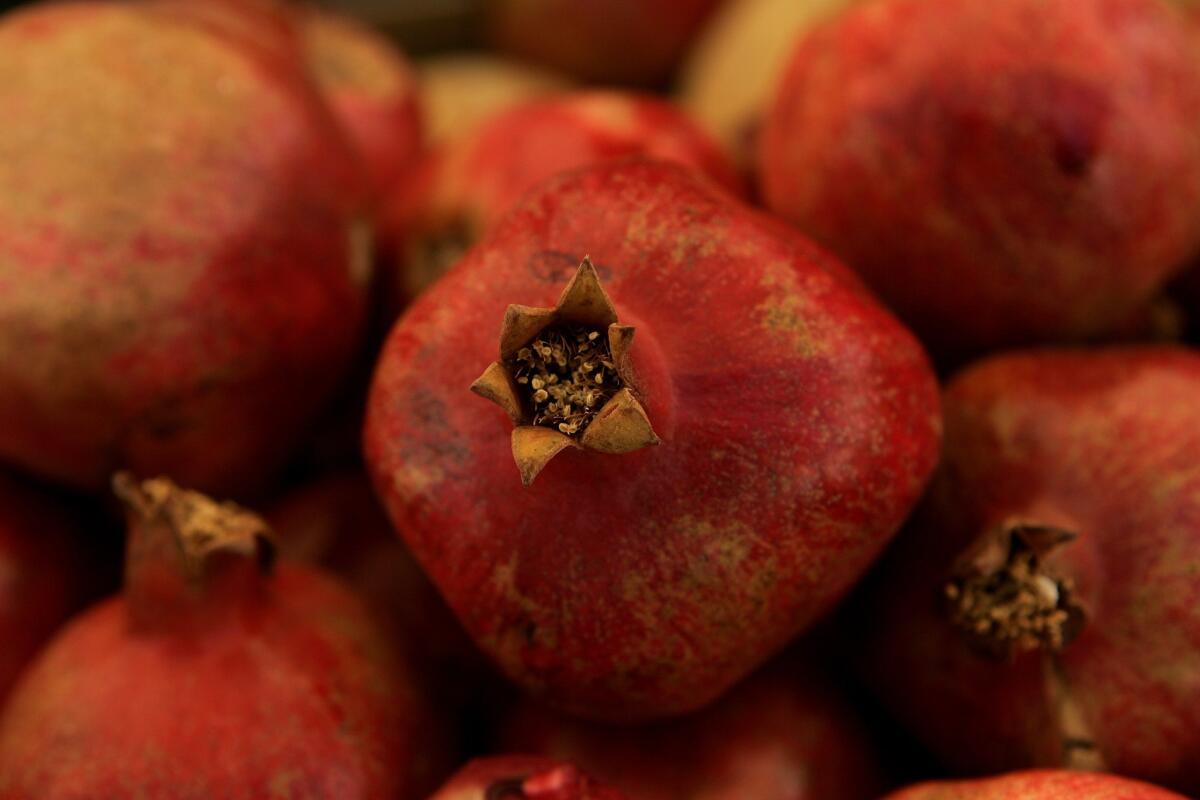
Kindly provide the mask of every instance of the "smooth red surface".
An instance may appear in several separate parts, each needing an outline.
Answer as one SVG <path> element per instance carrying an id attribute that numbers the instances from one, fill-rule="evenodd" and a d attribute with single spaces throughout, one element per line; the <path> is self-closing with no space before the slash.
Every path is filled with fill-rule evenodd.
<path id="1" fill-rule="evenodd" d="M 617 790 L 598 783 L 569 764 L 536 756 L 505 755 L 477 759 L 469 763 L 429 800 L 625 800 L 625 795 Z M 520 792 L 515 786 L 507 792 L 488 794 L 490 788 L 501 782 L 509 785 L 520 784 Z"/>
<path id="2" fill-rule="evenodd" d="M 228 4 L 82 2 L 44 5 L 9 13 L 0 24 L 0 117 L 10 121 L 0 128 L 0 414 L 0 458 L 63 482 L 99 489 L 120 466 L 145 474 L 165 473 L 187 484 L 224 493 L 247 493 L 264 483 L 329 394 L 354 348 L 369 277 L 367 238 L 353 236 L 363 192 L 349 149 L 305 77 L 284 33 L 230 11 Z"/>
<path id="3" fill-rule="evenodd" d="M 834 261 L 802 238 L 677 166 L 628 160 L 574 172 L 535 191 L 399 320 L 380 357 L 368 405 L 364 442 L 370 474 L 394 524 L 474 639 L 514 681 L 554 704 L 593 718 L 648 718 L 693 710 L 709 702 L 825 612 L 844 594 L 891 537 L 916 499 L 935 461 L 940 425 L 935 381 L 917 342 Z M 637 327 L 631 355 L 639 392 L 662 444 L 617 457 L 569 450 L 556 457 L 529 488 L 523 488 L 510 449 L 511 420 L 499 409 L 468 392 L 470 384 L 497 355 L 499 325 L 509 302 L 550 307 L 588 253 L 623 322 Z"/>
<path id="4" fill-rule="evenodd" d="M 937 351 L 956 356 L 1005 345 L 1072 339 L 1103 333 L 1145 303 L 1200 245 L 1200 126 L 1200 59 L 1180 17 L 1159 0 L 883 0 L 856 6 L 802 40 L 783 78 L 763 136 L 762 174 L 767 205 L 843 257 Z"/>
<path id="5" fill-rule="evenodd" d="M 1035 770 L 989 778 L 924 784 L 908 788 L 889 795 L 885 800 L 1183 800 L 1183 797 L 1155 786 L 1110 775 L 1062 771 Z"/>
<path id="6" fill-rule="evenodd" d="M 640 800 L 877 800 L 882 784 L 877 754 L 863 725 L 835 689 L 794 658 L 783 658 L 740 684 L 714 705 L 684 718 L 635 728 L 586 723 L 551 713 L 526 700 L 503 724 L 499 747 L 510 752 L 534 752 L 573 763 L 599 778 L 613 783 Z"/>
<path id="7" fill-rule="evenodd" d="M 949 383 L 943 401 L 946 423 L 943 462 L 925 500 L 889 554 L 866 611 L 863 663 L 872 683 L 904 724 L 953 767 L 977 772 L 1062 764 L 1067 757 L 1050 679 L 1057 675 L 1105 761 L 1113 771 L 1160 783 L 1195 797 L 1200 790 L 1200 569 L 1200 354 L 1180 348 L 1120 348 L 1094 351 L 1049 350 L 996 357 L 972 367 Z M 1046 559 L 1048 572 L 1072 580 L 1090 618 L 1080 636 L 1050 661 L 1033 652 L 1009 662 L 987 660 L 971 650 L 940 612 L 938 598 L 953 562 L 983 531 L 1012 517 L 1070 528 L 1080 536 Z"/>

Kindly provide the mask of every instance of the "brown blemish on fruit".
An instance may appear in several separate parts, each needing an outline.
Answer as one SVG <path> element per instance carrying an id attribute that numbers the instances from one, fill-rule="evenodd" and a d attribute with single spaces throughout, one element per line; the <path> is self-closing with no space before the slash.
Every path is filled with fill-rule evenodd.
<path id="1" fill-rule="evenodd" d="M 800 356 L 808 358 L 818 354 L 820 350 L 808 327 L 806 319 L 809 315 L 795 271 L 785 262 L 773 262 L 765 267 L 760 284 L 768 293 L 768 297 L 756 306 L 753 313 L 763 329 L 772 335 L 785 339 Z"/>

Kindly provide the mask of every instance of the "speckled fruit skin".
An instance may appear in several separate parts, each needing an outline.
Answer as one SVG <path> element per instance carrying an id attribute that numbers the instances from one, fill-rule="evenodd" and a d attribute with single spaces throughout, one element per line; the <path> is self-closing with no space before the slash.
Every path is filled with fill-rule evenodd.
<path id="1" fill-rule="evenodd" d="M 917 498 L 935 461 L 940 429 L 937 392 L 926 358 L 913 338 L 840 265 L 806 240 L 676 165 L 637 160 L 598 165 L 563 176 L 531 193 L 480 245 L 415 303 L 394 328 L 377 365 L 363 437 L 368 468 L 392 521 L 474 639 L 508 676 L 555 706 L 596 719 L 644 719 L 695 710 L 712 700 L 832 606 L 889 540 Z M 639 395 L 662 444 L 616 457 L 566 450 L 524 489 L 510 449 L 511 420 L 466 389 L 496 355 L 500 324 L 509 302 L 551 307 L 585 253 L 592 260 L 622 322 L 637 327 L 631 354 Z"/>
<path id="2" fill-rule="evenodd" d="M 794 658 L 782 659 L 738 685 L 715 705 L 684 718 L 633 729 L 585 723 L 554 715 L 527 701 L 513 712 L 503 727 L 500 746 L 504 751 L 537 753 L 575 763 L 594 776 L 614 783 L 641 800 L 876 800 L 883 784 L 875 750 L 862 725 L 833 688 Z"/>
<path id="3" fill-rule="evenodd" d="M 1062 340 L 1097 335 L 1141 306 L 1200 244 L 1200 127 L 1200 60 L 1179 16 L 1157 0 L 945 0 L 881 0 L 852 9 L 804 39 L 791 60 L 768 120 L 761 155 L 766 204 L 842 256 L 938 352 L 952 357 L 1004 345 Z"/>
<path id="4" fill-rule="evenodd" d="M 562 70 L 579 78 L 596 82 L 641 85 L 657 84 L 666 81 L 691 40 L 721 0 L 605 0 L 601 2 L 580 2 L 576 0 L 487 0 L 489 37 L 498 48 L 516 57 Z"/>
<path id="5" fill-rule="evenodd" d="M 920 784 L 888 795 L 887 800 L 1184 800 L 1182 796 L 1149 784 L 1109 775 L 1081 772 L 1046 770 L 1032 770 L 994 777 L 970 780 Z"/>
<path id="6" fill-rule="evenodd" d="M 615 91 L 588 91 L 529 101 L 501 112 L 462 137 L 429 154 L 414 179 L 397 194 L 388 224 L 391 240 L 400 243 L 401 253 L 397 288 L 402 298 L 411 298 L 428 286 L 444 269 L 443 265 L 427 265 L 418 255 L 448 230 L 466 236 L 466 245 L 482 236 L 533 186 L 561 172 L 598 162 L 639 155 L 681 163 L 702 173 L 732 192 L 741 194 L 742 188 L 731 164 L 711 138 L 677 108 L 653 97 Z"/>
<path id="7" fill-rule="evenodd" d="M 477 759 L 469 763 L 429 800 L 627 800 L 623 793 L 598 783 L 569 764 L 535 756 L 505 755 Z M 519 779 L 532 779 L 532 783 L 520 791 L 514 787 L 510 791 L 488 793 L 488 789 L 499 782 L 513 781 Z"/>
<path id="8" fill-rule="evenodd" d="M 414 165 L 422 147 L 421 114 L 416 76 L 402 53 L 385 37 L 347 17 L 310 7 L 299 13 L 299 25 L 308 64 L 319 88 L 365 162 L 371 183 L 377 195 L 382 196 Z"/>
<path id="9" fill-rule="evenodd" d="M 41 654 L 15 688 L 0 724 L 0 797 L 4 800 L 151 797 L 163 800 L 190 798 L 418 798 L 424 795 L 409 788 L 412 753 L 422 745 L 423 713 L 401 665 L 359 601 L 345 589 L 316 570 L 281 562 L 269 578 L 258 575 L 254 564 L 230 559 L 200 588 L 192 587 L 177 596 L 159 574 L 136 586 L 127 578 L 125 594 L 100 603 L 71 622 Z"/>
<path id="10" fill-rule="evenodd" d="M 942 464 L 926 498 L 888 556 L 866 609 L 869 621 L 862 659 L 871 682 L 904 724 L 952 766 L 977 772 L 1061 764 L 1068 758 L 1059 735 L 1059 707 L 1048 684 L 1060 679 L 1063 696 L 1072 699 L 1102 758 L 1113 771 L 1200 795 L 1200 607 L 1200 475 L 1195 468 L 1200 436 L 1200 355 L 1180 348 L 1123 348 L 1092 352 L 1055 350 L 999 356 L 974 366 L 953 380 L 943 396 L 946 430 Z M 1047 561 L 1053 571 L 1073 580 L 1090 617 L 1081 634 L 1048 662 L 1036 651 L 1008 661 L 991 661 L 973 652 L 939 611 L 937 599 L 954 559 L 985 529 L 1013 516 L 1074 529 L 1080 537 L 1055 552 Z"/>
<path id="11" fill-rule="evenodd" d="M 285 45 L 252 48 L 254 28 L 213 4 L 78 2 L 38 6 L 10 13 L 0 21 L 0 118 L 21 122 L 0 126 L 0 420 L 0 459 L 75 485 L 99 489 L 118 466 L 169 474 L 196 487 L 242 494 L 264 482 L 332 388 L 355 343 L 369 272 L 367 239 L 354 235 L 362 186 L 349 150 Z"/>
<path id="12" fill-rule="evenodd" d="M 0 473 L 0 643 L 0 706 L 22 669 L 52 634 L 76 609 L 86 592 L 83 555 L 80 550 L 75 521 L 57 506 L 55 499 Z"/>

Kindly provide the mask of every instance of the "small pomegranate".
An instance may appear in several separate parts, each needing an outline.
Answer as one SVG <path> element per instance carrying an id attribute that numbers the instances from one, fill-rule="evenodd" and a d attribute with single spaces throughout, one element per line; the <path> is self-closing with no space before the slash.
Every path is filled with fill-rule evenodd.
<path id="1" fill-rule="evenodd" d="M 600 784 L 570 764 L 532 756 L 494 756 L 475 760 L 469 763 L 429 800 L 626 800 L 625 795 L 616 790 Z"/>
<path id="2" fill-rule="evenodd" d="M 414 182 L 397 196 L 390 226 L 402 252 L 397 287 L 400 299 L 413 298 L 451 265 L 533 186 L 561 172 L 597 162 L 638 155 L 673 161 L 697 169 L 732 191 L 741 192 L 738 178 L 713 141 L 688 118 L 666 101 L 626 93 L 593 91 L 531 101 L 502 112 L 459 140 L 430 155 Z"/>
<path id="3" fill-rule="evenodd" d="M 393 523 L 473 638 L 508 676 L 553 705 L 595 719 L 643 719 L 690 711 L 707 704 L 829 609 L 864 571 L 909 512 L 935 462 L 940 427 L 936 386 L 926 358 L 914 339 L 841 266 L 806 240 L 679 166 L 646 160 L 602 164 L 570 173 L 535 190 L 450 272 L 410 307 L 389 336 L 369 396 L 364 442 L 369 471 Z M 499 407 L 469 396 L 467 386 Z"/>
<path id="4" fill-rule="evenodd" d="M 487 0 L 488 28 L 492 42 L 511 55 L 562 70 L 582 79 L 601 82 L 640 85 L 659 85 L 668 78 L 690 42 L 722 0 L 607 0 L 601 3 L 582 3 L 577 0 Z"/>
<path id="5" fill-rule="evenodd" d="M 170 474 L 194 486 L 246 494 L 265 482 L 334 387 L 356 343 L 369 271 L 369 237 L 358 221 L 363 192 L 349 150 L 281 35 L 216 3 L 94 2 L 45 4 L 9 13 L 0 20 L 0 118 L 20 122 L 0 126 L 0 420 L 0 459 L 70 484 L 99 489 L 117 467 Z M 268 44 L 254 48 L 257 31 Z"/>
<path id="6" fill-rule="evenodd" d="M 526 701 L 505 723 L 500 745 L 509 752 L 533 752 L 572 762 L 603 780 L 612 781 L 640 800 L 876 800 L 883 784 L 874 747 L 860 722 L 831 687 L 794 658 L 781 659 L 736 687 L 714 705 L 687 717 L 636 728 L 620 728 L 581 722 L 551 714 Z"/>
<path id="7" fill-rule="evenodd" d="M 416 76 L 403 54 L 381 35 L 351 19 L 331 12 L 310 8 L 300 12 L 300 26 L 307 62 L 323 94 L 366 163 L 372 184 L 379 196 L 391 189 L 414 164 L 422 146 L 421 118 Z"/>
<path id="8" fill-rule="evenodd" d="M 510 107 L 534 98 L 567 91 L 571 86 L 570 80 L 564 76 L 514 61 L 482 53 L 457 53 L 430 58 L 417 63 L 427 136 L 431 143 L 438 144 L 449 141 L 470 131 L 490 117 Z"/>
<path id="9" fill-rule="evenodd" d="M 139 484 L 124 474 L 114 484 L 129 509 L 125 592 L 79 616 L 42 652 L 15 689 L 0 725 L 0 798 L 152 797 L 161 798 L 223 797 L 387 798 L 419 796 L 412 767 L 425 717 L 402 669 L 354 596 L 314 570 L 288 564 L 272 566 L 268 530 L 260 518 L 231 504 L 219 504 L 158 478 Z"/>
<path id="10" fill-rule="evenodd" d="M 767 123 L 761 154 L 767 205 L 843 256 L 936 351 L 950 358 L 996 346 L 1096 336 L 1121 321 L 1152 297 L 1200 244 L 1200 126 L 1200 60 L 1180 16 L 1158 0 L 883 0 L 855 6 L 804 39 L 790 62 Z"/>
<path id="11" fill-rule="evenodd" d="M 911 787 L 889 795 L 884 800 L 1185 800 L 1182 796 L 1152 785 L 1111 775 L 1057 770 L 1032 770 L 993 777 L 970 780 L 933 782 Z"/>
<path id="12" fill-rule="evenodd" d="M 60 509 L 56 499 L 0 473 L 0 643 L 0 707 L 21 670 L 59 626 L 74 612 L 89 588 L 84 576 L 84 557 L 76 533 L 76 521 Z"/>
<path id="13" fill-rule="evenodd" d="M 1200 354 L 1181 349 L 1147 347 L 1089 351 L 1051 350 L 995 357 L 958 375 L 945 392 L 946 437 L 942 464 L 925 500 L 886 561 L 866 609 L 869 621 L 862 659 L 871 682 L 907 726 L 953 767 L 978 772 L 1040 766 L 1099 767 L 1200 795 L 1200 638 L 1200 473 L 1195 469 L 1200 433 Z"/>

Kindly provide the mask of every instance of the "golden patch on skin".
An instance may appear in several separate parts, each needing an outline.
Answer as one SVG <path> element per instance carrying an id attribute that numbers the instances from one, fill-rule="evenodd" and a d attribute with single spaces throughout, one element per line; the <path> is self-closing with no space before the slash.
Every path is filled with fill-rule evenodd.
<path id="1" fill-rule="evenodd" d="M 407 461 L 404 465 L 397 467 L 393 474 L 393 488 L 397 495 L 407 501 L 429 493 L 432 488 L 443 481 L 445 477 L 444 471 L 435 464 L 418 465 Z"/>
<path id="2" fill-rule="evenodd" d="M 570 106 L 574 115 L 583 121 L 606 132 L 621 136 L 635 136 L 640 128 L 635 110 L 636 104 L 615 93 L 599 92 L 581 97 Z"/>
<path id="3" fill-rule="evenodd" d="M 357 25 L 331 14 L 313 12 L 307 15 L 303 28 L 304 47 L 311 70 L 319 85 L 329 91 L 350 91 L 375 98 L 385 98 L 403 89 L 408 78 L 407 69 L 387 48 L 385 44 L 376 40 L 374 33 L 360 29 Z"/>
<path id="4" fill-rule="evenodd" d="M 808 309 L 800 294 L 798 277 L 793 269 L 785 261 L 774 261 L 765 266 L 760 286 L 768 291 L 768 297 L 756 306 L 753 313 L 764 331 L 789 343 L 794 351 L 806 359 L 820 354 L 823 349 L 813 338 L 807 324 Z"/>

